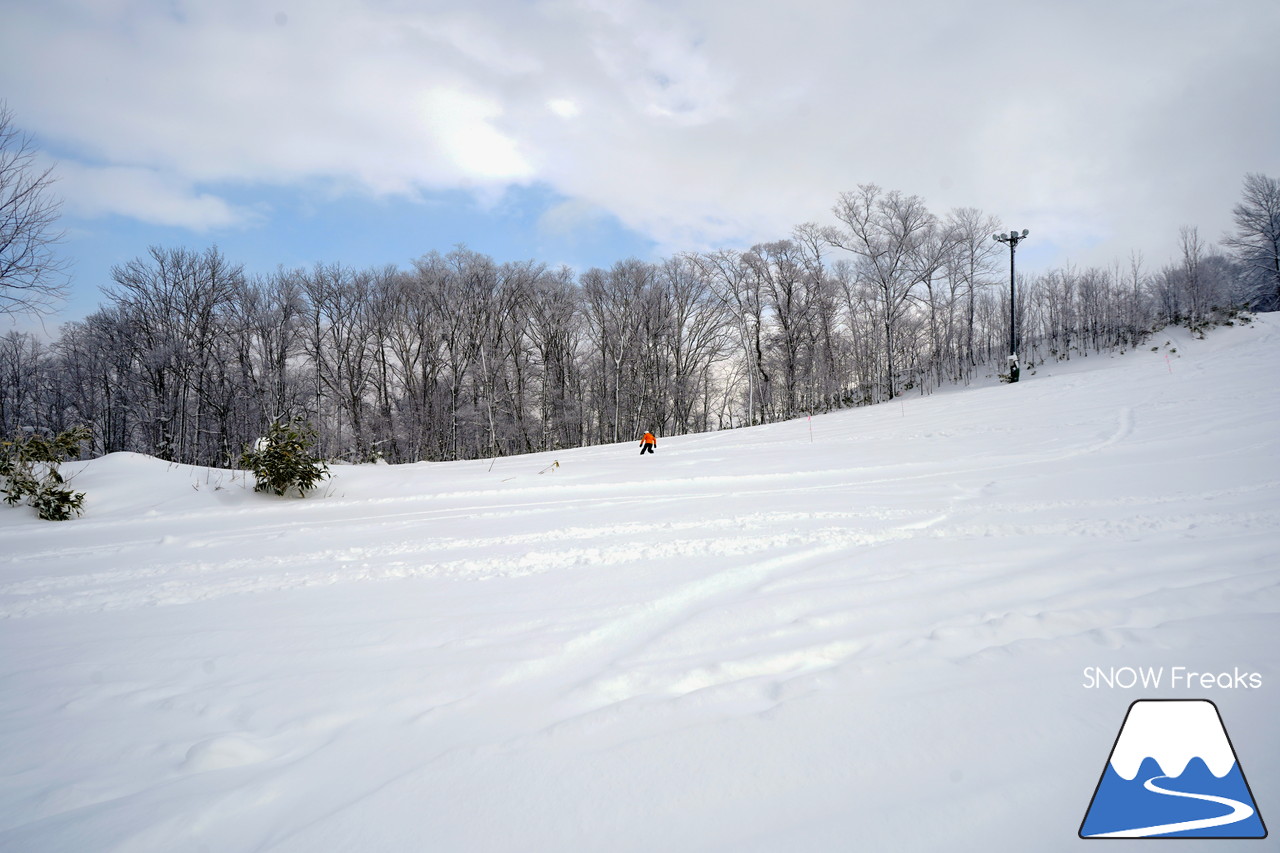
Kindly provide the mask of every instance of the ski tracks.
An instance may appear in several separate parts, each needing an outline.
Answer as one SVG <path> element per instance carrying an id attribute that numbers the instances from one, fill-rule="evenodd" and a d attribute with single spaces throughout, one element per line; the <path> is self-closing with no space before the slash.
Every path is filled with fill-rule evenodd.
<path id="1" fill-rule="evenodd" d="M 252 531 L 237 527 L 224 533 L 205 530 L 197 535 L 103 544 L 96 548 L 52 549 L 23 556 L 26 578 L 0 585 L 0 618 L 188 604 L 223 597 L 339 584 L 428 578 L 482 581 L 558 571 L 602 570 L 639 563 L 741 559 L 823 543 L 847 549 L 907 535 L 912 524 L 897 530 L 865 532 L 857 522 L 881 522 L 903 513 L 866 511 L 858 512 L 757 512 L 733 516 L 659 522 L 660 537 L 649 536 L 656 526 L 646 523 L 571 526 L 508 536 L 424 536 L 422 521 L 380 524 L 375 536 L 359 521 L 322 530 L 306 528 L 287 536 L 270 524 Z M 257 535 L 262 556 L 226 558 L 227 541 Z M 129 569 L 93 570 L 105 553 L 135 553 L 145 557 Z M 381 544 L 352 546 L 335 544 L 353 539 Z"/>

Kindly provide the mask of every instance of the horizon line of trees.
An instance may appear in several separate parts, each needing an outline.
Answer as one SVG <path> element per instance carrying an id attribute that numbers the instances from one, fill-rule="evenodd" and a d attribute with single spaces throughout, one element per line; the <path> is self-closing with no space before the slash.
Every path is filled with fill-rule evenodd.
<path id="1" fill-rule="evenodd" d="M 833 226 L 798 226 L 789 238 L 738 250 L 683 253 L 654 263 L 632 258 L 579 274 L 530 261 L 502 263 L 462 247 L 420 256 L 409 269 L 324 264 L 251 276 L 216 249 L 156 248 L 114 269 L 102 307 L 46 343 L 19 331 L 0 337 L 0 435 L 92 427 L 92 455 L 128 450 L 192 464 L 230 466 L 273 422 L 302 417 L 317 430 L 320 454 L 329 459 L 407 461 L 478 458 L 628 440 L 648 430 L 667 435 L 723 429 L 889 400 L 998 371 L 1011 349 L 1005 248 L 991 239 L 1000 221 L 971 207 L 936 216 L 919 198 L 867 184 L 839 196 Z M 1280 181 L 1250 174 L 1228 254 L 1218 253 L 1190 226 L 1180 232 L 1180 258 L 1150 273 L 1139 255 L 1109 268 L 1066 268 L 1018 278 L 1015 338 L 1023 368 L 1089 351 L 1135 347 L 1156 328 L 1172 322 L 1202 323 L 1218 308 L 1280 308 L 1280 232 L 1269 248 L 1263 223 L 1280 230 Z"/>

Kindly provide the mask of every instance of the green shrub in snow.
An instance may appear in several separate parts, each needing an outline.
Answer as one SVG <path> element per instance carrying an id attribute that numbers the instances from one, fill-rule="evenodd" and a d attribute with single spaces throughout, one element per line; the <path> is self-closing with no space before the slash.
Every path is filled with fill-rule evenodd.
<path id="1" fill-rule="evenodd" d="M 255 491 L 283 496 L 295 491 L 301 497 L 329 475 L 327 466 L 312 454 L 311 450 L 315 443 L 315 432 L 298 417 L 288 422 L 275 421 L 270 425 L 267 435 L 256 442 L 253 448 L 242 455 L 241 464 L 254 472 L 256 480 Z"/>
<path id="2" fill-rule="evenodd" d="M 79 454 L 80 445 L 92 437 L 89 427 L 81 426 L 64 432 L 50 439 L 33 433 L 0 442 L 0 490 L 6 503 L 12 506 L 22 502 L 36 509 L 38 517 L 45 520 L 68 520 L 82 513 L 85 494 L 70 489 L 58 468 L 59 464 Z"/>

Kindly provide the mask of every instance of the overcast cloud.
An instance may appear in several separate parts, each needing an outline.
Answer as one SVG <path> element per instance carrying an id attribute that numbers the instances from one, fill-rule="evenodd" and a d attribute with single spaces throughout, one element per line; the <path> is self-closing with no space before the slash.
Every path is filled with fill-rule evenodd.
<path id="1" fill-rule="evenodd" d="M 232 226 L 266 227 L 262 210 L 223 197 L 230 185 L 245 191 L 323 183 L 339 192 L 417 196 L 460 187 L 496 200 L 509 185 L 545 184 L 567 200 L 542 215 L 544 228 L 567 229 L 603 211 L 656 241 L 662 251 L 777 239 L 802 221 L 828 221 L 837 192 L 869 182 L 923 196 L 934 211 L 973 205 L 1032 232 L 1054 250 L 1053 262 L 1104 263 L 1138 249 L 1159 265 L 1172 255 L 1179 225 L 1197 225 L 1210 240 L 1227 228 L 1245 171 L 1280 174 L 1280 38 L 1280 4 L 1273 0 L 991 3 L 942 2 L 569 0 L 488 2 L 179 0 L 9 0 L 0 41 L 0 97 L 57 158 L 68 212 L 83 216 L 107 214 L 204 231 Z"/>

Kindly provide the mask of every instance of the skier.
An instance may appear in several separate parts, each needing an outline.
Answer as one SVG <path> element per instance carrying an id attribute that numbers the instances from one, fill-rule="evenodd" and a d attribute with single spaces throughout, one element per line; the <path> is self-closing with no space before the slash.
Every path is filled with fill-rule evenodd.
<path id="1" fill-rule="evenodd" d="M 654 453 L 654 449 L 656 446 L 656 439 L 651 431 L 646 431 L 640 443 L 640 449 L 641 455 L 647 452 L 651 454 Z"/>

